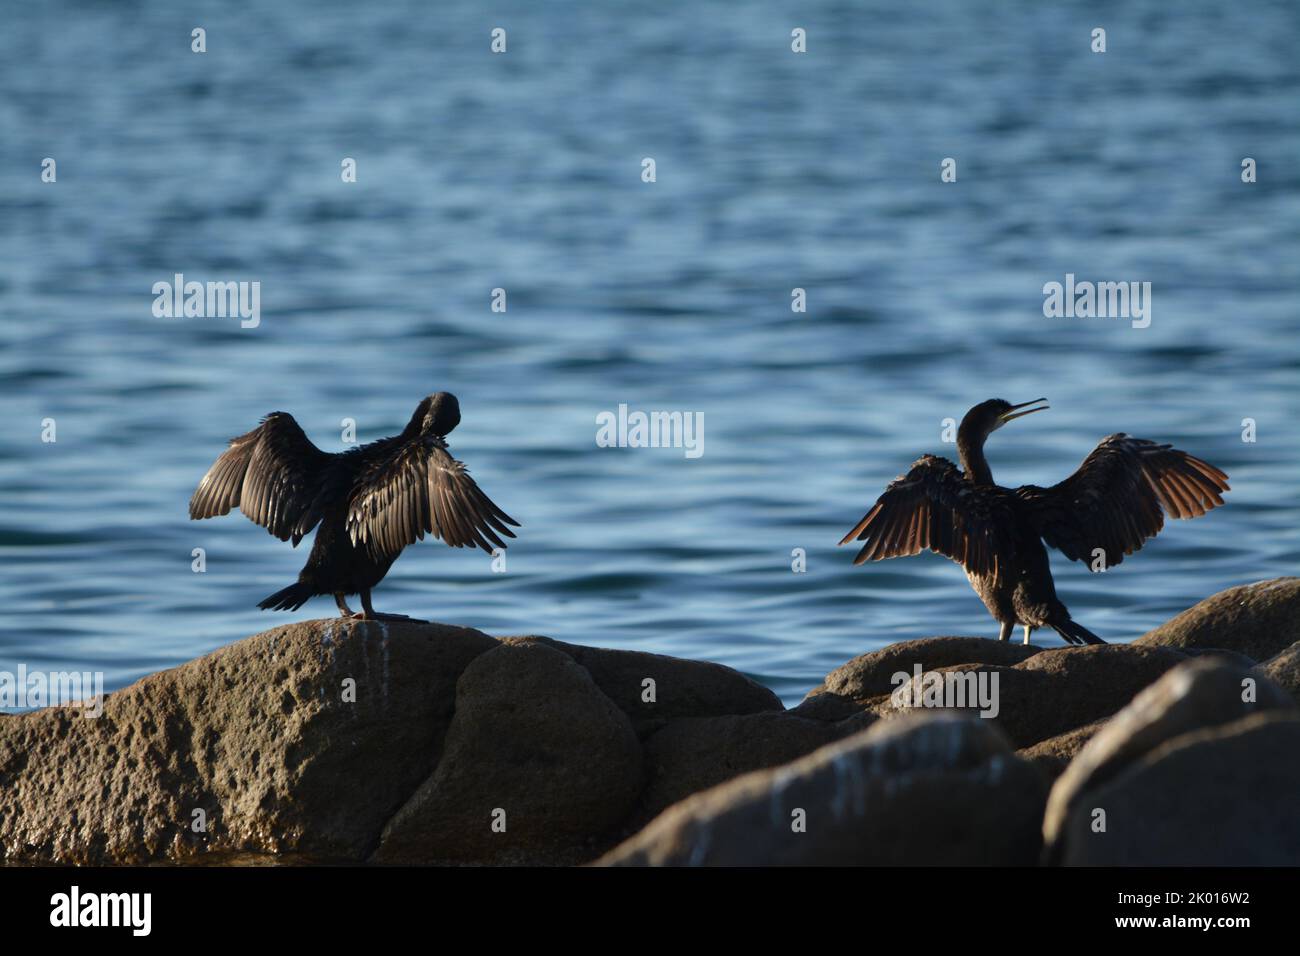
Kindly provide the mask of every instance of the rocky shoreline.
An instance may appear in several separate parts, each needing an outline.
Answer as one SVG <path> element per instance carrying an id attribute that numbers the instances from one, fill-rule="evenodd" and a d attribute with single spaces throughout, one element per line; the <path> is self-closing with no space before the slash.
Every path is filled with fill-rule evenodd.
<path id="1" fill-rule="evenodd" d="M 721 665 L 636 652 L 576 646 L 542 637 L 494 638 L 475 630 L 438 624 L 308 621 L 263 632 L 110 694 L 95 720 L 65 706 L 0 719 L 0 851 L 8 863 L 262 863 L 714 865 L 817 864 L 882 865 L 1300 865 L 1300 577 L 1229 588 L 1128 645 L 1038 648 L 977 638 L 936 637 L 904 642 L 859 657 L 834 670 L 796 707 L 787 710 L 770 690 Z"/>

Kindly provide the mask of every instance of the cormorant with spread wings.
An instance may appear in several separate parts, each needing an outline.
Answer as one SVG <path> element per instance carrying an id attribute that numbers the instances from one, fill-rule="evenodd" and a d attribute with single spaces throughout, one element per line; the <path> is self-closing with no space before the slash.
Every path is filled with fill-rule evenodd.
<path id="1" fill-rule="evenodd" d="M 1071 559 L 1112 568 L 1162 530 L 1165 513 L 1175 518 L 1195 518 L 1224 503 L 1221 493 L 1229 490 L 1226 473 L 1200 459 L 1170 446 L 1118 433 L 1104 438 L 1071 476 L 1048 489 L 1031 485 L 1010 489 L 995 484 L 982 447 L 989 435 L 1009 421 L 1047 408 L 1044 398 L 1016 405 L 996 398 L 974 406 L 964 417 L 957 434 L 960 469 L 945 458 L 927 455 L 916 461 L 907 474 L 891 482 L 874 506 L 839 543 L 865 542 L 853 563 L 917 554 L 927 548 L 962 564 L 973 587 L 1001 628 L 999 639 L 1007 641 L 1015 624 L 1023 625 L 1026 645 L 1034 628 L 1052 627 L 1070 644 L 1099 644 L 1105 642 L 1074 620 L 1056 594 L 1044 542 Z"/>
<path id="2" fill-rule="evenodd" d="M 294 611 L 315 595 L 332 594 L 343 616 L 364 619 L 403 619 L 403 615 L 379 614 L 372 608 L 370 594 L 404 548 L 430 533 L 452 547 L 477 546 L 489 553 L 515 536 L 508 526 L 520 526 L 479 489 L 462 463 L 448 453 L 445 438 L 460 422 L 459 401 L 449 393 L 441 392 L 424 398 L 401 434 L 336 454 L 324 452 L 314 446 L 291 415 L 279 411 L 266 416 L 257 428 L 233 440 L 198 485 L 188 507 L 192 520 L 224 515 L 237 508 L 280 540 L 291 540 L 294 547 L 314 528 L 318 528 L 312 550 L 297 582 L 262 600 L 259 608 Z M 344 598 L 359 592 L 363 611 L 354 614 Z"/>

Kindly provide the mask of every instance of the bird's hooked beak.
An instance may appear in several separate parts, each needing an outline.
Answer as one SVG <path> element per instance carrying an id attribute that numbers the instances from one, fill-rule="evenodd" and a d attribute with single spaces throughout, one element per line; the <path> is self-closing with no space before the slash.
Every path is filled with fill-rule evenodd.
<path id="1" fill-rule="evenodd" d="M 1037 404 L 1046 402 L 1047 398 L 1040 398 L 1012 406 L 997 417 L 997 427 L 1000 427 L 1010 421 L 1038 411 L 1047 410 L 1050 406 Z"/>

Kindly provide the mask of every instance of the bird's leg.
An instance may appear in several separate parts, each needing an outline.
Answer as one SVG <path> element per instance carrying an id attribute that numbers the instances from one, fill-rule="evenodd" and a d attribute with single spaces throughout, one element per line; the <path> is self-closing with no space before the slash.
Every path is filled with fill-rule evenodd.
<path id="1" fill-rule="evenodd" d="M 1008 641 L 1011 635 L 1014 626 L 1014 622 L 1002 622 L 998 641 Z"/>
<path id="2" fill-rule="evenodd" d="M 1024 624 L 1024 638 L 1023 642 L 1026 646 L 1030 644 L 1030 638 L 1031 634 L 1032 626 L 1028 624 Z"/>
<path id="3" fill-rule="evenodd" d="M 397 614 L 379 613 L 374 610 L 371 601 L 369 589 L 361 589 L 360 594 L 363 611 L 352 616 L 358 619 L 364 620 L 395 621 L 408 621 L 413 619 L 408 616 Z"/>
<path id="4" fill-rule="evenodd" d="M 334 595 L 337 605 L 343 617 L 353 617 L 354 613 L 347 604 L 344 593 L 337 591 Z"/>

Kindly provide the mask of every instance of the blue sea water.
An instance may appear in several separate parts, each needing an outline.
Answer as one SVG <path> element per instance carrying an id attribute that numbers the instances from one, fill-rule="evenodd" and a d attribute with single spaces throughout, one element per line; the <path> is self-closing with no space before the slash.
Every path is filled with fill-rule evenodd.
<path id="1" fill-rule="evenodd" d="M 843 660 L 902 638 L 997 631 L 957 566 L 933 554 L 858 568 L 835 542 L 921 452 L 950 455 L 941 424 L 986 397 L 1050 398 L 1052 411 L 1011 424 L 988 447 L 999 482 L 1049 484 L 1066 476 L 1102 436 L 1119 431 L 1176 443 L 1230 472 L 1229 505 L 1196 522 L 1175 522 L 1120 568 L 1100 576 L 1056 556 L 1057 589 L 1082 623 L 1111 640 L 1128 640 L 1222 587 L 1297 571 L 1300 244 L 1300 10 L 1288 3 L 662 2 L 651 4 L 60 2 L 7 9 L 0 35 L 0 580 L 0 668 L 103 670 L 110 689 L 284 621 L 335 613 L 327 597 L 290 616 L 257 611 L 257 600 L 293 581 L 305 556 L 237 515 L 203 524 L 187 521 L 187 498 L 226 441 L 272 410 L 290 411 L 323 450 L 342 451 L 341 420 L 354 418 L 362 442 L 394 433 L 428 392 L 456 392 L 465 417 L 450 442 L 488 493 L 525 525 L 501 575 L 485 555 L 426 541 L 406 552 L 374 595 L 379 609 L 516 634 L 715 660 L 744 670 L 793 702 Z M 1152 323 L 1044 317 L 1042 286 L 1070 273 L 1081 279 L 1152 283 Z M 154 282 L 186 279 L 261 282 L 261 323 L 153 316 Z M 703 413 L 705 450 L 598 448 L 596 416 L 619 406 Z M 507 30 L 507 53 L 489 52 L 492 28 Z M 1242 158 L 1258 161 L 1258 183 L 1241 183 Z M 807 29 L 808 53 L 790 51 L 793 28 Z M 939 182 L 944 158 L 957 159 L 957 183 Z M 1091 53 L 1090 32 L 1105 27 L 1108 51 Z M 43 158 L 57 160 L 57 183 L 40 182 Z M 791 289 L 806 289 L 807 312 L 791 312 Z M 490 311 L 492 289 L 507 290 L 507 312 Z M 358 182 L 341 182 L 343 158 L 356 159 Z M 207 53 L 191 52 L 193 28 L 206 29 Z M 207 573 L 191 571 L 192 549 L 206 549 Z M 643 158 L 655 159 L 657 182 L 641 181 Z M 57 422 L 57 442 L 40 440 L 45 418 Z M 807 572 L 792 572 L 793 549 L 805 549 Z M 1258 441 L 1242 442 L 1243 419 L 1255 421 Z"/>

